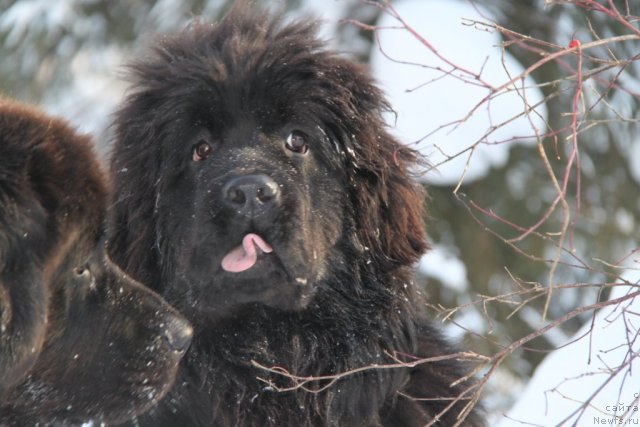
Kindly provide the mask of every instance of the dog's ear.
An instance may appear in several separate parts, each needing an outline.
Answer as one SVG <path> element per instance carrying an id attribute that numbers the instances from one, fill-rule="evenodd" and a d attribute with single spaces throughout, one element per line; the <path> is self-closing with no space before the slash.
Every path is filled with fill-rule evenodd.
<path id="1" fill-rule="evenodd" d="M 377 261 L 389 266 L 408 265 L 417 261 L 428 248 L 424 227 L 426 191 L 411 175 L 424 163 L 419 153 L 398 141 L 387 132 L 382 113 L 391 110 L 384 96 L 361 65 L 345 61 L 337 68 L 342 75 L 339 79 L 350 94 L 349 107 L 354 111 L 343 120 L 351 122 L 345 135 L 348 155 L 350 180 L 353 184 L 352 197 L 357 218 L 357 229 L 361 242 L 370 249 L 372 255 L 381 254 Z"/>
<path id="2" fill-rule="evenodd" d="M 376 132 L 365 132 L 369 136 L 364 141 L 361 137 L 358 144 L 361 148 L 364 144 L 373 145 L 367 149 L 379 150 L 380 157 L 359 166 L 355 171 L 355 179 L 360 188 L 355 193 L 356 211 L 358 215 L 358 229 L 362 242 L 371 249 L 372 254 L 384 254 L 384 259 L 378 259 L 381 263 L 393 265 L 408 265 L 417 261 L 427 249 L 424 224 L 426 191 L 409 176 L 409 169 L 416 166 L 416 156 L 414 152 L 401 144 L 381 129 Z M 361 155 L 355 150 L 356 156 Z"/>

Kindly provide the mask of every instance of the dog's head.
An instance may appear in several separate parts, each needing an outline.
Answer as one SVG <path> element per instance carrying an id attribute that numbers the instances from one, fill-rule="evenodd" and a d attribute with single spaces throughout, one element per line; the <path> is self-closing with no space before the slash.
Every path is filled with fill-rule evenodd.
<path id="1" fill-rule="evenodd" d="M 361 263 L 369 263 L 384 271 L 413 263 L 425 249 L 422 221 L 422 194 L 407 173 L 416 162 L 416 154 L 387 134 L 381 115 L 388 105 L 364 68 L 326 49 L 315 35 L 316 23 L 283 24 L 279 18 L 266 18 L 262 10 L 237 7 L 217 25 L 196 22 L 176 37 L 162 39 L 147 59 L 132 66 L 134 89 L 116 119 L 117 138 L 111 167 L 116 187 L 110 252 L 139 280 L 152 282 L 158 278 L 168 299 L 218 316 L 241 304 L 255 302 L 290 310 L 305 308 L 318 286 L 337 270 L 358 269 Z M 129 265 L 127 259 L 146 260 L 143 264 Z"/>
<path id="2" fill-rule="evenodd" d="M 0 219 L 6 228 L 0 234 L 0 273 L 10 296 L 7 329 L 19 331 L 38 320 L 25 317 L 25 307 L 35 301 L 25 301 L 35 287 L 42 288 L 37 303 L 43 306 L 42 320 L 33 327 L 42 335 L 42 343 L 32 349 L 33 362 L 0 398 L 0 423 L 75 422 L 91 419 L 113 422 L 125 420 L 149 408 L 165 394 L 173 383 L 178 364 L 190 341 L 191 327 L 179 314 L 158 296 L 124 274 L 107 257 L 103 241 L 107 199 L 106 180 L 94 154 L 88 137 L 76 134 L 64 121 L 46 116 L 29 107 L 4 101 L 0 103 L 0 189 Z M 18 333 L 14 340 L 2 349 L 25 345 Z M 20 280 L 23 270 L 30 270 L 29 280 Z M 41 214 L 34 220 L 33 211 Z"/>

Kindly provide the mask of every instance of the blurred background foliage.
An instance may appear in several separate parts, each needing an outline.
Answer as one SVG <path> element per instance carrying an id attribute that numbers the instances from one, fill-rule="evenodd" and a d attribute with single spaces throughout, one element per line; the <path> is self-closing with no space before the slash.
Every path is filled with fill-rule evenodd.
<path id="1" fill-rule="evenodd" d="M 192 17 L 218 18 L 231 3 L 225 0 L 63 0 L 0 0 L 0 93 L 44 106 L 48 111 L 62 115 L 81 128 L 96 135 L 102 153 L 108 155 L 110 114 L 127 89 L 122 77 L 125 61 L 142 53 L 154 37 L 184 27 Z M 474 327 L 454 332 L 470 348 L 487 355 L 546 324 L 542 317 L 545 298 L 536 298 L 510 317 L 515 305 L 527 298 L 517 296 L 470 306 L 465 305 L 485 297 L 507 294 L 527 285 L 546 284 L 555 252 L 553 236 L 561 219 L 558 211 L 533 234 L 512 245 L 504 241 L 519 235 L 513 228 L 471 207 L 473 203 L 526 227 L 539 220 L 555 197 L 545 166 L 534 145 L 519 145 L 512 147 L 507 164 L 492 169 L 483 179 L 462 185 L 455 195 L 453 186 L 430 186 L 428 231 L 432 242 L 447 247 L 465 266 L 469 289 L 459 289 L 440 282 L 437 277 L 419 276 L 437 316 L 456 306 L 464 307 L 448 319 L 465 325 L 464 317 L 471 318 Z M 579 218 L 571 230 L 571 248 L 561 256 L 555 284 L 577 286 L 554 291 L 547 319 L 554 319 L 575 308 L 608 297 L 601 285 L 615 283 L 621 271 L 613 265 L 639 249 L 640 178 L 632 166 L 639 163 L 640 42 L 629 43 L 608 44 L 590 51 L 584 58 L 584 69 L 602 66 L 602 58 L 617 59 L 620 63 L 600 72 L 601 85 L 597 92 L 585 88 L 583 101 L 590 126 L 580 133 L 579 151 L 581 188 Z M 491 11 L 497 23 L 518 33 L 566 47 L 572 38 L 587 41 L 627 34 L 631 31 L 603 14 L 560 2 L 545 2 L 541 0 L 479 0 L 475 2 Z M 347 18 L 374 25 L 381 11 L 373 3 L 360 0 L 284 0 L 262 2 L 276 8 L 285 7 L 293 17 L 320 12 L 329 4 L 337 11 L 327 18 L 325 35 L 334 47 L 366 62 L 375 46 L 373 33 L 339 19 Z M 541 88 L 548 100 L 548 130 L 557 130 L 558 142 L 550 136 L 543 139 L 557 177 L 563 174 L 571 144 L 566 144 L 575 83 L 570 77 L 576 57 L 550 63 L 532 72 L 536 82 L 556 82 Z M 587 313 L 534 340 L 505 362 L 488 394 L 507 396 L 514 395 L 548 351 L 556 347 L 593 314 Z M 540 59 L 540 53 L 513 42 L 506 48 L 526 68 Z M 640 1 L 621 2 L 631 15 L 640 15 Z M 504 397 L 494 405 L 504 410 L 510 397 Z M 576 190 L 575 174 L 568 191 Z M 575 194 L 568 194 L 567 202 L 576 202 Z"/>

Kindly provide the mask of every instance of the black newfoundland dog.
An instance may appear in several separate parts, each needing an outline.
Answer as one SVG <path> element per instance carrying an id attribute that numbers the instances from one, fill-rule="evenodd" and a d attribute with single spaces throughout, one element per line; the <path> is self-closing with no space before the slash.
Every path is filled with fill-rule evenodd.
<path id="1" fill-rule="evenodd" d="M 327 50 L 315 35 L 316 23 L 302 22 L 287 24 L 255 7 L 237 6 L 218 24 L 196 22 L 179 35 L 163 38 L 147 57 L 132 65 L 133 90 L 116 117 L 116 141 L 111 164 L 115 186 L 109 252 L 134 278 L 151 285 L 193 322 L 196 333 L 174 386 L 163 402 L 135 422 L 149 426 L 420 426 L 433 422 L 441 426 L 482 425 L 477 410 L 465 411 L 468 383 L 455 383 L 466 374 L 459 361 L 437 357 L 455 352 L 423 315 L 423 302 L 412 280 L 411 266 L 427 249 L 423 227 L 423 193 L 408 175 L 417 162 L 417 154 L 388 135 L 381 114 L 390 107 L 364 67 Z M 380 367 L 398 362 L 393 357 L 406 361 L 436 358 L 416 366 Z"/>
<path id="2" fill-rule="evenodd" d="M 92 150 L 90 138 L 76 134 L 64 121 L 49 117 L 30 107 L 0 99 L 0 426 L 60 425 L 93 419 L 99 422 L 122 422 L 146 410 L 161 398 L 173 383 L 179 362 L 191 338 L 191 328 L 187 321 L 157 295 L 129 278 L 106 258 L 103 237 L 107 198 L 107 188 L 104 175 Z"/>

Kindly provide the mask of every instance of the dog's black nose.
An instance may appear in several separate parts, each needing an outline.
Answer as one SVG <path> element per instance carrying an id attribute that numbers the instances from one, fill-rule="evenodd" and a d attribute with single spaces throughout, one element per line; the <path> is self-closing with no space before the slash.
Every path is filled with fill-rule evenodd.
<path id="1" fill-rule="evenodd" d="M 193 327 L 185 320 L 178 316 L 174 317 L 165 324 L 165 328 L 162 332 L 162 336 L 165 341 L 171 350 L 178 352 L 184 352 L 189 346 L 193 336 Z"/>
<path id="2" fill-rule="evenodd" d="M 246 175 L 232 178 L 224 185 L 223 189 L 224 199 L 227 204 L 244 216 L 258 216 L 272 209 L 277 203 L 279 199 L 279 186 L 274 180 L 265 175 Z"/>

